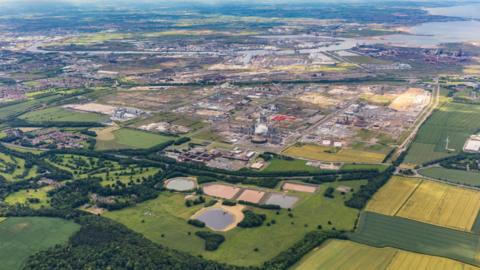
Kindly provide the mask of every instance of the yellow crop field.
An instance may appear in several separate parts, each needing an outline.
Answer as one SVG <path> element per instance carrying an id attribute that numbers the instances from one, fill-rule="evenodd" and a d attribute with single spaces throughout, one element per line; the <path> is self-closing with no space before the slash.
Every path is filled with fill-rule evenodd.
<path id="1" fill-rule="evenodd" d="M 354 242 L 342 240 L 333 240 L 328 242 L 321 247 L 311 252 L 294 267 L 295 270 L 318 270 L 325 269 L 348 270 L 366 269 L 371 270 L 408 270 L 412 269 L 419 270 L 480 270 L 480 268 L 453 260 L 441 257 L 432 256 L 404 251 L 393 248 L 378 248 L 365 245 Z"/>
<path id="2" fill-rule="evenodd" d="M 409 252 L 403 251 L 398 251 L 396 255 L 393 259 L 391 263 L 386 270 L 410 270 L 414 265 L 414 269 L 419 270 L 476 270 L 480 268 L 466 264 L 453 260 L 441 257 L 432 256 Z"/>
<path id="3" fill-rule="evenodd" d="M 367 205 L 366 210 L 383 214 L 388 215 L 395 215 L 400 209 L 408 198 L 415 190 L 422 180 L 418 178 L 411 178 L 405 177 L 393 176 L 386 185 L 381 188 L 372 198 Z"/>
<path id="4" fill-rule="evenodd" d="M 331 240 L 321 247 L 313 251 L 304 258 L 294 270 L 331 269 L 342 270 L 355 270 L 359 269 L 380 270 L 385 270 L 397 252 L 396 249 L 390 248 L 377 248 L 349 241 L 335 240 Z"/>
<path id="5" fill-rule="evenodd" d="M 480 206 L 480 192 L 469 189 L 458 187 L 436 182 L 424 180 L 400 210 L 397 215 L 403 217 L 442 226 L 466 231 L 470 231 L 477 216 Z"/>
<path id="6" fill-rule="evenodd" d="M 389 182 L 376 193 L 367 205 L 366 210 L 386 215 L 402 217 L 436 225 L 464 231 L 471 231 L 473 225 L 480 209 L 480 192 L 474 190 L 417 178 L 410 178 L 394 176 L 389 181 Z"/>
<path id="7" fill-rule="evenodd" d="M 283 154 L 295 157 L 330 162 L 345 162 L 368 163 L 381 163 L 385 157 L 385 154 L 351 149 L 345 149 L 343 148 L 337 151 L 335 151 L 330 147 L 323 146 L 311 144 L 297 144 L 290 147 L 283 151 Z"/>

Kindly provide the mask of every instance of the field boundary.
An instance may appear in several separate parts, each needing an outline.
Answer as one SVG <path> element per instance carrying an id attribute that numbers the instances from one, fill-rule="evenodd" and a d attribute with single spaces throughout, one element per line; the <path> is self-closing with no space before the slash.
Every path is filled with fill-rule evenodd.
<path id="1" fill-rule="evenodd" d="M 423 178 L 415 187 L 404 201 L 400 206 L 394 213 L 393 216 L 397 216 L 400 211 L 402 210 L 405 205 L 411 198 L 418 189 L 420 186 L 424 181 Z"/>
<path id="2" fill-rule="evenodd" d="M 349 239 L 353 241 L 375 247 L 391 247 L 416 253 L 447 258 L 466 263 L 471 265 L 480 266 L 480 262 L 477 255 L 479 246 L 480 236 L 476 234 L 421 222 L 401 217 L 396 217 L 388 216 L 372 212 L 361 212 L 357 229 L 354 233 L 349 233 Z"/>

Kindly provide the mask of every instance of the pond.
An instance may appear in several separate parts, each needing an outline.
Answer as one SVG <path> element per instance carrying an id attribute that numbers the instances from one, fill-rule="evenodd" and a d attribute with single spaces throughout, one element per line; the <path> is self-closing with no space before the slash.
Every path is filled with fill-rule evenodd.
<path id="1" fill-rule="evenodd" d="M 219 208 L 212 208 L 205 211 L 195 218 L 205 223 L 206 225 L 212 229 L 217 230 L 223 230 L 225 229 L 233 223 L 235 219 L 233 215 L 227 211 L 223 209 Z"/>
<path id="2" fill-rule="evenodd" d="M 166 181 L 165 187 L 170 190 L 179 191 L 187 191 L 195 189 L 196 185 L 195 181 L 191 178 L 179 177 L 177 178 L 173 178 Z"/>
<path id="3" fill-rule="evenodd" d="M 279 205 L 282 208 L 292 208 L 294 204 L 298 201 L 298 198 L 294 196 L 292 196 L 281 194 L 274 193 L 270 195 L 270 196 L 265 202 L 265 204 Z"/>

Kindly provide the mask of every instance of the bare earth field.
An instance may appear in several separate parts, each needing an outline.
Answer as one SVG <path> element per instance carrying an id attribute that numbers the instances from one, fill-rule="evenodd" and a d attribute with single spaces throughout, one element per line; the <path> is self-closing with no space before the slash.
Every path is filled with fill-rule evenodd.
<path id="1" fill-rule="evenodd" d="M 259 203 L 265 194 L 265 192 L 251 189 L 245 189 L 240 195 L 238 198 L 238 200 L 250 202 L 255 203 Z"/>
<path id="2" fill-rule="evenodd" d="M 392 103 L 388 106 L 392 109 L 399 111 L 419 111 L 429 103 L 431 95 L 430 93 L 422 89 L 418 88 L 410 88 L 392 101 Z"/>
<path id="3" fill-rule="evenodd" d="M 296 183 L 291 183 L 287 182 L 283 184 L 282 188 L 283 190 L 296 191 L 302 192 L 313 193 L 317 191 L 317 187 L 309 185 L 300 184 Z"/>
<path id="4" fill-rule="evenodd" d="M 115 107 L 107 105 L 96 103 L 88 103 L 84 104 L 75 104 L 65 105 L 64 108 L 66 108 L 80 111 L 91 112 L 99 113 L 108 115 L 112 115 L 114 113 Z"/>

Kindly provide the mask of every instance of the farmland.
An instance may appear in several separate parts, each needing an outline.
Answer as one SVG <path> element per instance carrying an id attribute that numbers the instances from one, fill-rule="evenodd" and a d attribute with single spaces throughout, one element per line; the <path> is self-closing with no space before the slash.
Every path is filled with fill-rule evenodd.
<path id="1" fill-rule="evenodd" d="M 254 212 L 266 214 L 268 221 L 275 220 L 275 224 L 253 228 L 238 228 L 224 233 L 226 240 L 216 252 L 205 252 L 201 241 L 193 236 L 196 229 L 186 223 L 186 219 L 200 208 L 195 207 L 189 208 L 185 207 L 183 195 L 176 194 L 162 194 L 156 199 L 119 211 L 107 212 L 105 216 L 121 222 L 135 231 L 140 232 L 152 241 L 193 254 L 200 254 L 206 258 L 237 265 L 258 265 L 278 254 L 302 238 L 305 233 L 317 229 L 318 224 L 326 229 L 334 227 L 338 229 L 351 230 L 358 211 L 344 206 L 343 202 L 348 196 L 344 197 L 336 191 L 333 199 L 326 198 L 320 193 L 309 194 L 301 193 L 292 193 L 301 198 L 292 211 L 293 217 L 289 217 L 287 210 L 281 210 L 277 216 L 276 210 L 267 210 L 254 208 Z M 346 185 L 356 188 L 365 181 L 345 181 L 347 182 L 332 183 L 331 186 Z M 331 184 L 322 184 L 319 190 L 323 190 Z M 269 241 L 263 241 L 268 235 Z"/>
<path id="2" fill-rule="evenodd" d="M 0 108 L 0 120 L 5 120 L 11 117 L 13 117 L 28 111 L 48 102 L 50 102 L 61 96 L 57 95 L 52 95 L 46 97 L 35 99 L 31 99 L 17 103 L 16 103 L 9 105 L 5 105 Z"/>
<path id="3" fill-rule="evenodd" d="M 480 192 L 473 190 L 457 187 L 435 182 L 424 180 L 415 191 L 412 195 L 405 203 L 398 213 L 398 216 L 447 227 L 467 231 L 471 229 L 480 209 Z"/>
<path id="4" fill-rule="evenodd" d="M 286 155 L 302 158 L 330 162 L 346 162 L 369 163 L 381 163 L 386 155 L 382 153 L 371 152 L 349 149 L 341 149 L 337 151 L 332 151 L 333 148 L 310 144 L 304 144 L 302 145 L 295 145 L 288 148 L 282 152 Z"/>
<path id="5" fill-rule="evenodd" d="M 22 265 L 27 257 L 57 244 L 61 244 L 67 241 L 70 236 L 78 230 L 80 226 L 72 222 L 54 218 L 27 217 L 17 218 L 11 217 L 0 223 L 0 260 L 2 263 L 2 269 L 9 270 L 20 269 Z"/>
<path id="6" fill-rule="evenodd" d="M 367 205 L 366 210 L 383 214 L 388 215 L 395 215 L 401 208 L 405 202 L 411 195 L 415 190 L 421 181 L 422 179 L 393 176 L 383 188 L 378 192 L 374 195 Z"/>
<path id="7" fill-rule="evenodd" d="M 303 259 L 294 269 L 297 270 L 323 269 L 350 270 L 362 269 L 377 270 L 404 270 L 411 269 L 413 263 L 415 263 L 415 269 L 420 270 L 434 269 L 443 270 L 459 269 L 468 270 L 480 269 L 476 267 L 463 263 L 454 260 L 404 251 L 393 248 L 380 248 L 372 247 L 348 241 L 338 240 L 332 240 L 312 252 Z"/>
<path id="8" fill-rule="evenodd" d="M 419 173 L 427 177 L 438 179 L 455 183 L 478 186 L 480 183 L 480 173 L 476 172 L 451 169 L 439 167 L 428 167 L 430 168 L 420 169 Z"/>
<path id="9" fill-rule="evenodd" d="M 68 110 L 60 107 L 52 107 L 50 108 L 29 112 L 20 116 L 19 118 L 31 122 L 103 122 L 108 120 L 108 116 L 94 113 L 75 111 Z"/>
<path id="10" fill-rule="evenodd" d="M 0 0 L 0 269 L 55 270 L 73 269 L 144 270 L 480 270 L 480 31 L 480 14 L 455 15 L 461 3 L 479 1 L 428 1 L 228 1 Z M 454 13 L 437 14 L 433 9 L 456 8 Z"/>
<path id="11" fill-rule="evenodd" d="M 313 251 L 302 260 L 294 269 L 299 270 L 325 269 L 348 270 L 364 269 L 375 270 L 385 270 L 398 251 L 392 248 L 376 248 L 348 241 L 332 240 Z"/>
<path id="12" fill-rule="evenodd" d="M 405 159 L 407 163 L 421 164 L 428 161 L 444 157 L 452 154 L 459 153 L 462 149 L 465 142 L 468 137 L 476 132 L 480 127 L 480 122 L 478 121 L 478 115 L 480 112 L 480 106 L 476 105 L 447 102 L 436 110 L 420 129 Z M 449 141 L 448 150 L 446 148 L 446 143 L 447 137 Z"/>
<path id="13" fill-rule="evenodd" d="M 428 224 L 398 217 L 387 216 L 370 212 L 363 212 L 360 217 L 357 229 L 351 236 L 350 239 L 357 242 L 377 247 L 392 247 L 414 252 L 431 255 L 444 257 L 475 265 L 480 265 L 480 262 L 477 260 L 478 248 L 477 244 L 480 239 L 478 235 Z"/>
<path id="14" fill-rule="evenodd" d="M 111 131 L 112 137 L 106 136 L 105 133 L 103 137 L 97 139 L 96 150 L 108 150 L 113 149 L 136 148 L 149 148 L 162 143 L 175 139 L 175 137 L 167 136 L 162 135 L 138 130 L 126 128 L 122 128 Z"/>
<path id="15" fill-rule="evenodd" d="M 470 231 L 476 219 L 480 206 L 480 192 L 468 189 L 430 181 L 413 178 L 409 178 L 393 177 L 372 199 L 367 206 L 367 210 L 387 215 L 397 216 L 437 225 L 465 231 Z"/>

